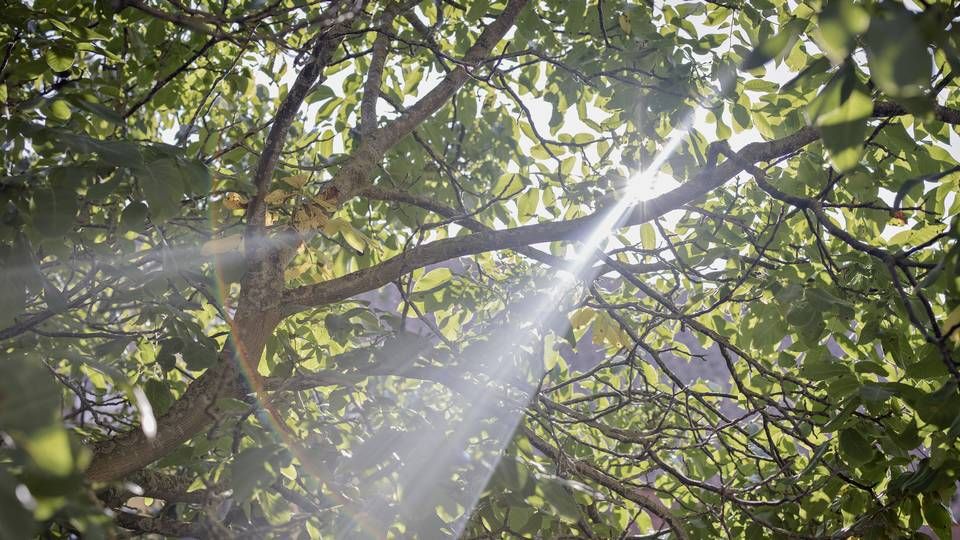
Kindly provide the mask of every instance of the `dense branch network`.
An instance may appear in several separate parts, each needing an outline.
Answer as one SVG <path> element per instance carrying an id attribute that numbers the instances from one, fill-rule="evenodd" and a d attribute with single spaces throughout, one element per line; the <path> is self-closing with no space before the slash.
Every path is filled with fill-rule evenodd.
<path id="1" fill-rule="evenodd" d="M 890 513 L 920 492 L 892 484 L 848 464 L 830 447 L 827 426 L 844 431 L 839 444 L 873 455 L 875 447 L 848 434 L 854 425 L 876 431 L 908 407 L 887 405 L 894 394 L 918 411 L 940 398 L 953 404 L 960 373 L 954 354 L 958 321 L 944 324 L 944 293 L 926 293 L 952 259 L 940 255 L 953 229 L 919 233 L 910 247 L 890 247 L 864 215 L 880 214 L 882 224 L 906 211 L 937 221 L 926 185 L 956 173 L 923 164 L 891 203 L 860 177 L 822 161 L 823 148 L 835 160 L 833 123 L 797 122 L 799 105 L 760 140 L 737 149 L 692 133 L 670 169 L 681 183 L 669 192 L 631 206 L 611 227 L 612 247 L 583 245 L 620 205 L 625 180 L 670 139 L 660 130 L 626 129 L 627 114 L 598 121 L 589 117 L 630 90 L 678 104 L 656 121 L 683 123 L 691 103 L 710 103 L 713 75 L 696 72 L 696 54 L 681 76 L 642 61 L 656 50 L 638 37 L 647 21 L 606 15 L 603 1 L 575 17 L 598 17 L 597 37 L 583 28 L 564 31 L 559 9 L 524 0 L 500 1 L 495 12 L 449 2 L 319 1 L 290 9 L 278 2 L 232 16 L 226 6 L 123 0 L 114 8 L 203 39 L 173 68 L 119 108 L 123 120 L 154 127 L 152 104 L 194 70 L 210 70 L 215 81 L 196 102 L 181 141 L 202 125 L 197 161 L 214 164 L 237 151 L 248 153 L 249 181 L 174 202 L 179 210 L 200 201 L 228 216 L 210 226 L 201 214 L 152 223 L 153 246 L 103 264 L 82 249 L 70 263 L 30 263 L 44 274 L 68 276 L 39 284 L 34 308 L 0 331 L 0 342 L 28 339 L 99 340 L 125 348 L 138 340 L 160 344 L 150 354 L 179 380 L 148 437 L 143 406 L 119 387 L 104 393 L 45 363 L 76 404 L 65 416 L 91 438 L 92 460 L 82 474 L 121 527 L 140 533 L 200 537 L 283 534 L 334 512 L 365 514 L 355 485 L 331 472 L 357 458 L 391 424 L 381 413 L 413 388 L 438 398 L 428 423 L 468 414 L 479 387 L 518 412 L 519 426 L 505 462 L 525 460 L 541 488 L 495 468 L 492 481 L 540 495 L 566 526 L 593 538 L 643 529 L 687 539 L 700 521 L 731 538 L 749 527 L 798 538 L 869 536 Z M 874 177 L 914 159 L 893 147 L 908 118 L 940 142 L 960 121 L 956 106 L 904 98 L 906 107 L 872 89 L 864 109 L 842 112 L 874 130 L 863 147 Z M 169 462 L 190 441 L 228 441 L 232 460 L 254 455 L 275 468 L 271 481 L 245 487 L 270 491 L 296 511 L 280 525 L 222 503 L 237 493 L 216 463 L 203 467 Z M 249 50 L 286 56 L 297 73 L 260 118 L 239 113 L 217 137 L 207 118 Z M 557 107 L 568 79 L 598 94 L 577 112 L 590 137 L 540 129 L 530 93 L 543 73 L 553 73 Z M 239 289 L 218 275 L 212 285 L 187 260 L 203 252 L 197 245 L 174 258 L 172 244 L 198 233 L 208 239 L 242 238 L 243 247 L 214 255 L 243 260 Z M 814 533 L 808 523 L 774 514 L 842 491 L 860 504 L 845 525 Z M 534 323 L 524 318 L 540 280 L 555 281 L 572 266 L 570 245 L 595 252 L 570 283 L 569 302 Z M 502 494 L 485 494 L 466 530 L 478 538 L 516 534 L 517 520 L 499 514 Z M 344 61 L 355 67 L 342 88 L 358 93 L 353 112 L 336 117 L 317 96 Z M 876 359 L 876 339 L 902 370 L 942 369 L 947 383 L 910 388 Z M 602 352 L 589 366 L 539 367 L 564 338 L 571 349 L 590 340 Z M 635 56 L 618 68 L 587 71 L 573 51 L 619 55 L 609 36 L 620 33 Z M 193 291 L 170 303 L 124 299 L 123 290 L 148 289 L 161 278 Z M 854 308 L 878 312 L 893 301 L 905 315 L 902 333 L 934 351 L 932 368 L 883 315 L 861 316 Z M 695 381 L 676 367 L 712 355 L 730 384 Z M 399 316 L 365 306 L 362 297 L 392 284 L 401 292 Z M 853 66 L 820 57 L 810 85 L 829 88 Z M 324 250 L 334 253 L 342 272 L 311 280 L 289 277 L 293 268 L 316 270 Z M 211 306 L 201 323 L 139 324 L 142 313 L 162 312 L 171 319 Z M 475 320 L 428 306 L 444 293 L 477 308 Z M 367 235 L 395 240 L 381 255 L 351 234 L 349 220 L 365 221 Z M 425 287 L 411 276 L 436 266 L 459 269 L 457 278 Z M 134 514 L 126 506 L 133 496 L 161 499 L 166 510 L 152 515 Z M 465 32 L 445 31 L 447 9 L 475 17 Z M 405 79 L 427 65 L 434 77 L 423 93 Z M 758 123 L 739 103 L 728 95 L 734 123 Z M 850 367 L 836 361 L 831 348 L 868 356 Z M 342 458 L 336 428 L 361 441 Z M 486 92 L 483 108 L 508 111 L 490 120 L 477 110 L 476 89 Z M 480 126 L 508 142 L 477 140 L 466 126 Z M 542 193 L 522 225 L 520 197 Z M 334 154 L 325 129 L 351 133 Z M 395 473 L 381 455 L 371 485 Z M 874 264 L 884 272 L 885 285 L 857 270 Z M 170 327 L 198 333 L 195 341 L 167 337 Z M 665 224 L 665 215 L 682 211 L 682 233 Z M 498 371 L 514 356 L 520 367 L 512 380 Z M 911 412 L 895 436 L 908 437 L 917 424 Z M 327 345 L 308 342 L 322 318 Z M 731 18 L 750 8 L 711 3 Z M 844 384 L 858 384 L 851 398 L 832 399 Z M 944 423 L 936 413 L 917 413 L 927 427 Z M 256 454 L 270 439 L 280 440 L 284 449 Z M 862 90 L 855 75 L 844 88 L 848 96 Z M 513 161 L 477 154 L 485 152 L 513 152 Z M 529 183 L 512 193 L 517 168 Z M 423 171 L 402 166 L 422 153 Z M 902 475 L 926 475 L 928 460 Z M 331 115 L 312 124 L 304 119 L 320 110 Z M 548 191 L 559 211 L 547 220 Z M 271 435 L 251 434 L 252 424 L 269 427 Z M 109 154 L 99 143 L 83 142 L 94 153 Z M 591 530 L 608 524 L 617 516 L 621 529 Z M 312 444 L 339 457 L 316 456 Z M 229 62 L 213 57 L 228 46 Z M 304 398 L 321 405 L 306 411 Z M 821 467 L 830 475 L 806 476 Z"/>

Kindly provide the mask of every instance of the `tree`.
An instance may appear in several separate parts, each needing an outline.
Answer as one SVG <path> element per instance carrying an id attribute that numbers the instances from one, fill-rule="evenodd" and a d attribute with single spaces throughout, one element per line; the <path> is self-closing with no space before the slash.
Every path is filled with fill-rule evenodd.
<path id="1" fill-rule="evenodd" d="M 0 76 L 3 127 L 0 322 L 0 537 L 112 537 L 118 530 L 175 537 L 523 537 L 951 537 L 950 504 L 960 470 L 958 166 L 960 7 L 948 1 L 702 2 L 302 0 L 252 1 L 38 0 L 7 3 L 2 14 Z M 638 202 L 629 198 L 655 181 L 674 188 Z M 701 366 L 722 367 L 722 377 L 702 375 Z"/>

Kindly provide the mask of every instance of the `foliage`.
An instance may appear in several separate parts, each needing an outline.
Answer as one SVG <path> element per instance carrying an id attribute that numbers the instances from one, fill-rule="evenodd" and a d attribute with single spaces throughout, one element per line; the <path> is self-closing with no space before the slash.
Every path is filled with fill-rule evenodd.
<path id="1" fill-rule="evenodd" d="M 960 11 L 951 1 L 643 2 L 581 0 L 419 1 L 22 0 L 5 3 L 0 24 L 0 204 L 0 538 L 112 537 L 118 529 L 177 537 L 618 537 L 643 533 L 665 538 L 951 537 L 950 505 L 960 470 L 958 163 Z M 652 182 L 651 165 L 678 184 L 672 191 L 630 208 L 611 232 L 600 228 L 632 182 Z M 699 369 L 717 364 L 724 376 L 700 376 Z"/>

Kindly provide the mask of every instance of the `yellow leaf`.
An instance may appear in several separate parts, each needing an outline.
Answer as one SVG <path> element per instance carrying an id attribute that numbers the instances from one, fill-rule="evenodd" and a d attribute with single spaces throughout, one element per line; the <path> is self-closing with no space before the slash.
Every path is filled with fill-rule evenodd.
<path id="1" fill-rule="evenodd" d="M 320 196 L 310 199 L 314 204 L 319 206 L 325 210 L 329 213 L 334 213 L 337 209 L 336 205 L 332 202 Z"/>
<path id="2" fill-rule="evenodd" d="M 285 275 L 285 280 L 290 281 L 296 279 L 301 276 L 310 269 L 313 265 L 311 262 L 307 261 L 287 269 L 286 268 Z"/>
<path id="3" fill-rule="evenodd" d="M 357 230 L 348 222 L 340 218 L 335 218 L 328 221 L 324 226 L 324 235 L 328 237 L 334 237 L 338 231 L 350 247 L 359 252 L 363 252 L 365 250 L 368 240 L 361 232 Z"/>
<path id="4" fill-rule="evenodd" d="M 283 190 L 274 190 L 267 194 L 265 198 L 265 202 L 269 205 L 273 205 L 281 203 L 291 195 Z"/>
<path id="5" fill-rule="evenodd" d="M 243 234 L 236 234 L 222 238 L 211 240 L 205 243 L 201 248 L 201 254 L 209 256 L 222 254 L 241 250 L 243 243 Z"/>
<path id="6" fill-rule="evenodd" d="M 323 230 L 323 234 L 329 238 L 333 237 L 338 233 L 343 222 L 340 218 L 335 218 L 326 221 L 322 226 Z"/>
<path id="7" fill-rule="evenodd" d="M 960 305 L 952 310 L 942 324 L 941 331 L 944 334 L 948 333 L 954 327 L 960 324 Z M 954 345 L 960 346 L 960 329 L 955 329 L 951 335 L 950 333 L 950 340 L 953 341 Z"/>
<path id="8" fill-rule="evenodd" d="M 309 181 L 309 176 L 305 174 L 299 174 L 283 178 L 282 181 L 298 191 Z"/>
<path id="9" fill-rule="evenodd" d="M 571 326 L 576 329 L 586 325 L 595 317 L 595 313 L 592 309 L 583 308 L 571 313 L 570 318 Z"/>
<path id="10" fill-rule="evenodd" d="M 352 227 L 347 228 L 349 229 L 342 229 L 341 233 L 343 237 L 352 248 L 361 253 L 365 250 L 367 242 L 364 235 Z"/>
<path id="11" fill-rule="evenodd" d="M 223 199 L 223 206 L 231 210 L 242 209 L 246 207 L 247 203 L 247 199 L 238 193 L 230 192 L 225 195 Z"/>
<path id="12" fill-rule="evenodd" d="M 297 470 L 292 464 L 284 468 L 280 469 L 281 474 L 287 478 L 291 480 L 296 480 L 298 475 Z"/>
<path id="13" fill-rule="evenodd" d="M 303 232 L 325 228 L 330 219 L 327 216 L 321 208 L 315 205 L 305 204 L 296 211 L 293 218 L 293 225 L 299 232 Z"/>

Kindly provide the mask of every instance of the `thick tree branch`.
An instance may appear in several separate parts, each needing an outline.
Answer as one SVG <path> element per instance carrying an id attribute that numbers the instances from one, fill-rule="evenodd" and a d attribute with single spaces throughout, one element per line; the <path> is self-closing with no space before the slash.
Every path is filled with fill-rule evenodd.
<path id="1" fill-rule="evenodd" d="M 511 229 L 495 231 L 487 229 L 465 237 L 450 238 L 415 248 L 377 265 L 325 282 L 289 290 L 283 295 L 281 312 L 289 314 L 313 307 L 343 300 L 360 293 L 378 288 L 415 269 L 458 257 L 503 249 L 519 250 L 536 243 L 564 240 L 575 240 L 586 234 L 592 225 L 609 212 L 612 205 L 608 204 L 593 214 L 574 220 L 538 224 Z M 806 127 L 786 137 L 770 141 L 750 143 L 720 165 L 703 168 L 692 180 L 657 198 L 637 204 L 620 222 L 619 226 L 632 226 L 647 222 L 700 198 L 745 170 L 745 166 L 778 158 L 796 151 L 820 138 L 814 127 Z M 881 102 L 875 105 L 875 116 L 882 117 L 908 114 L 900 105 Z M 960 123 L 960 111 L 939 106 L 936 113 L 938 119 L 951 124 Z M 442 207 L 412 196 L 406 202 L 422 204 L 439 213 L 444 211 Z M 386 195 L 376 188 L 366 187 L 358 191 L 375 197 Z M 479 230 L 474 222 L 470 229 Z M 395 199 L 403 199 L 393 193 Z"/>
<path id="2" fill-rule="evenodd" d="M 268 192 L 274 172 L 289 130 L 303 101 L 320 76 L 339 44 L 340 39 L 327 39 L 321 35 L 315 45 L 310 58 L 301 70 L 292 86 L 280 105 L 275 115 L 252 180 L 256 191 L 247 206 L 246 219 L 248 230 L 262 228 L 265 222 L 266 206 L 264 199 Z"/>
<path id="3" fill-rule="evenodd" d="M 254 176 L 255 195 L 248 205 L 247 226 L 245 233 L 248 269 L 242 281 L 237 313 L 230 323 L 232 335 L 223 348 L 216 364 L 190 385 L 184 393 L 157 422 L 156 436 L 150 441 L 139 428 L 94 445 L 94 457 L 85 475 L 92 481 L 110 481 L 122 478 L 162 457 L 215 422 L 221 413 L 217 404 L 220 398 L 241 395 L 247 390 L 238 375 L 238 368 L 247 372 L 257 383 L 257 372 L 249 366 L 256 366 L 266 342 L 280 320 L 276 312 L 263 309 L 267 299 L 274 298 L 282 286 L 283 252 L 265 239 L 263 233 L 266 211 L 265 197 L 288 132 L 304 99 L 318 79 L 340 42 L 340 38 L 327 39 L 320 35 L 311 56 L 277 111 Z M 352 23 L 352 15 L 333 27 L 335 35 Z"/>
<path id="4" fill-rule="evenodd" d="M 445 239 L 412 249 L 380 264 L 325 282 L 289 290 L 284 294 L 281 312 L 289 314 L 316 306 L 343 300 L 359 293 L 378 288 L 415 269 L 453 258 L 495 250 L 523 248 L 532 244 L 561 240 L 575 240 L 583 237 L 611 210 L 612 204 L 608 204 L 593 214 L 573 220 L 538 224 L 504 230 L 485 230 L 463 237 Z M 705 168 L 691 181 L 664 195 L 636 205 L 621 222 L 620 226 L 630 226 L 646 222 L 699 198 L 743 171 L 743 164 L 771 160 L 794 151 L 817 139 L 817 132 L 811 128 L 806 128 L 790 136 L 770 142 L 748 144 L 738 154 L 740 159 L 727 161 L 716 167 Z"/>
<path id="5" fill-rule="evenodd" d="M 338 171 L 332 180 L 326 198 L 341 204 L 352 197 L 367 184 L 371 172 L 381 161 L 385 153 L 443 106 L 470 77 L 470 69 L 480 64 L 512 26 L 516 18 L 528 0 L 510 0 L 506 7 L 491 24 L 486 27 L 464 57 L 460 66 L 453 70 L 435 87 L 399 117 L 363 136 L 360 144 L 351 157 Z"/>
<path id="6" fill-rule="evenodd" d="M 380 96 L 384 67 L 387 56 L 390 39 L 389 34 L 385 31 L 390 28 L 397 13 L 399 6 L 392 2 L 384 11 L 380 23 L 381 30 L 378 34 L 373 44 L 370 62 L 364 86 L 364 91 L 361 103 L 360 125 L 358 130 L 362 133 L 366 133 L 376 128 L 376 106 Z"/>
<path id="7" fill-rule="evenodd" d="M 409 133 L 417 126 L 442 107 L 463 84 L 467 81 L 471 74 L 471 70 L 482 63 L 510 28 L 528 0 L 511 0 L 506 7 L 491 24 L 486 27 L 473 45 L 467 52 L 458 67 L 446 75 L 442 81 L 415 104 L 408 108 L 404 114 L 389 123 L 382 129 L 393 141 L 398 141 Z"/>
<path id="8" fill-rule="evenodd" d="M 280 249 L 268 247 L 270 243 L 260 241 L 266 212 L 265 197 L 289 128 L 301 103 L 331 57 L 339 41 L 319 39 L 310 62 L 304 68 L 277 112 L 254 176 L 257 191 L 247 210 L 247 257 L 251 265 L 243 279 L 238 311 L 232 326 L 235 342 L 231 341 L 223 350 L 217 365 L 197 379 L 163 417 L 159 418 L 156 438 L 150 442 L 139 429 L 96 444 L 94 450 L 95 456 L 86 477 L 93 481 L 108 481 L 121 478 L 158 459 L 213 423 L 218 417 L 217 400 L 222 397 L 242 395 L 245 389 L 238 379 L 235 365 L 255 364 L 267 339 L 279 321 L 279 313 L 274 309 L 278 286 L 282 286 L 283 257 Z M 342 185 L 344 177 L 356 185 L 365 180 L 384 152 L 404 135 L 388 125 L 374 132 L 374 136 L 367 138 L 347 165 L 342 168 L 334 179 L 334 186 Z M 512 0 L 496 21 L 485 29 L 467 55 L 466 60 L 474 63 L 485 57 L 510 27 L 526 0 Z M 469 76 L 463 69 L 462 75 L 444 80 L 439 87 L 429 94 L 430 99 L 419 107 L 416 114 L 405 121 L 410 126 L 407 132 L 441 106 Z"/>
<path id="9" fill-rule="evenodd" d="M 160 499 L 169 503 L 174 502 L 179 502 L 195 504 L 203 504 L 209 500 L 211 493 L 204 489 L 188 491 L 193 482 L 192 474 L 181 476 L 161 473 L 153 470 L 145 469 L 129 476 L 127 480 L 140 487 L 140 496 Z M 113 487 L 98 493 L 98 497 L 105 501 L 111 507 L 121 506 L 128 498 L 138 495 L 122 487 Z"/>
<path id="10" fill-rule="evenodd" d="M 874 117 L 888 117 L 912 114 L 900 105 L 892 102 L 877 102 L 874 106 Z M 942 122 L 949 124 L 956 125 L 960 124 L 960 110 L 938 105 L 933 108 L 933 117 Z"/>

